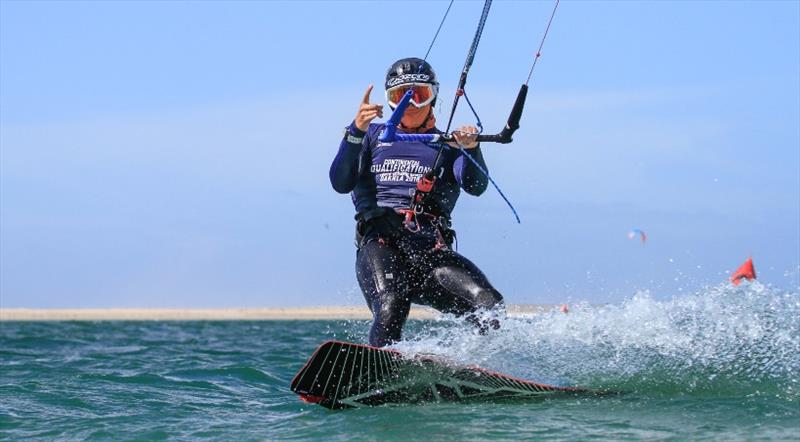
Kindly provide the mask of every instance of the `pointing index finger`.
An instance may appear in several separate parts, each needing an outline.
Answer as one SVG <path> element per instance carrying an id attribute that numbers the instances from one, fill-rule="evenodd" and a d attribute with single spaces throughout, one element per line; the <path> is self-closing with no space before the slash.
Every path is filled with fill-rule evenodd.
<path id="1" fill-rule="evenodd" d="M 362 101 L 363 104 L 369 104 L 369 100 L 371 92 L 373 88 L 373 85 L 369 85 L 366 91 Z"/>

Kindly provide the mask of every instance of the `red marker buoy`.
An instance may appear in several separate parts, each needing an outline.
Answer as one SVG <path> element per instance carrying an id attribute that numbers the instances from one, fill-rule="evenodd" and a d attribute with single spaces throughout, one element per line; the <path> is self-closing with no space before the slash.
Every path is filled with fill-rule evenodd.
<path id="1" fill-rule="evenodd" d="M 560 311 L 565 314 L 567 314 L 569 311 L 568 305 L 567 304 L 563 304 L 560 308 Z"/>
<path id="2" fill-rule="evenodd" d="M 753 263 L 752 258 L 748 258 L 733 274 L 730 279 L 734 285 L 739 285 L 742 279 L 752 280 L 756 280 L 756 274 Z"/>

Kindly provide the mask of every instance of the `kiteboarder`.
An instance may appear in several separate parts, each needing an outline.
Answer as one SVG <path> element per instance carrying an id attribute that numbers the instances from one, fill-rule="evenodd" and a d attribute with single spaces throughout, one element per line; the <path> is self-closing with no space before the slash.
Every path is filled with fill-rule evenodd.
<path id="1" fill-rule="evenodd" d="M 369 102 L 373 86 L 368 86 L 354 120 L 346 129 L 330 169 L 331 184 L 338 193 L 351 193 L 356 212 L 356 276 L 374 320 L 369 333 L 369 344 L 383 347 L 399 340 L 412 303 L 426 305 L 443 312 L 465 317 L 482 333 L 500 326 L 496 316 L 503 313 L 503 298 L 475 264 L 454 250 L 455 232 L 451 227 L 451 213 L 462 190 L 471 195 L 479 196 L 487 189 L 486 164 L 476 139 L 478 130 L 472 126 L 464 126 L 453 132 L 457 145 L 445 146 L 437 162 L 437 147 L 421 142 L 398 141 L 382 142 L 378 139 L 385 125 L 371 121 L 383 116 L 383 105 Z M 414 90 L 410 105 L 404 113 L 397 133 L 416 134 L 439 134 L 433 112 L 439 85 L 434 71 L 428 62 L 417 58 L 405 58 L 394 63 L 387 72 L 384 85 L 387 102 L 393 110 L 408 90 Z M 418 182 L 435 175 L 435 185 L 420 198 Z M 467 150 L 476 163 L 468 161 L 461 149 Z"/>

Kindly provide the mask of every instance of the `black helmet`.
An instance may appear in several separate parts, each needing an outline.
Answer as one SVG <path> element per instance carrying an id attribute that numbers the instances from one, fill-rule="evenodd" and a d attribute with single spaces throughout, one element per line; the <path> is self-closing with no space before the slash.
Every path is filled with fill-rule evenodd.
<path id="1" fill-rule="evenodd" d="M 411 83 L 422 83 L 434 85 L 438 90 L 438 83 L 436 75 L 430 64 L 423 60 L 418 58 L 405 58 L 394 62 L 387 72 L 385 80 L 385 89 L 404 84 Z"/>

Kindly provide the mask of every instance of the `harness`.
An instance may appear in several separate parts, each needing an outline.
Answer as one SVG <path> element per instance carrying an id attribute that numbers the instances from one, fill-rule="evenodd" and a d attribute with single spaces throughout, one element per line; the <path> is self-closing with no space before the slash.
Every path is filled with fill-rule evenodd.
<path id="1" fill-rule="evenodd" d="M 396 212 L 402 215 L 404 219 L 403 224 L 405 229 L 413 233 L 418 233 L 421 229 L 419 221 L 420 217 L 424 218 L 429 222 L 436 232 L 437 241 L 433 250 L 448 249 L 456 239 L 456 232 L 450 227 L 452 226 L 450 218 L 442 215 L 438 216 L 430 213 L 420 212 L 410 209 L 395 209 Z"/>
<path id="2" fill-rule="evenodd" d="M 359 248 L 370 241 L 375 240 L 382 244 L 397 240 L 405 231 L 414 234 L 419 233 L 422 229 L 422 223 L 428 223 L 433 229 L 436 236 L 436 243 L 432 250 L 449 250 L 455 242 L 457 248 L 457 238 L 456 233 L 451 227 L 451 221 L 449 216 L 436 214 L 429 212 L 400 208 L 394 209 L 387 207 L 377 207 L 360 212 L 355 217 L 357 222 L 356 229 L 356 247 Z"/>

